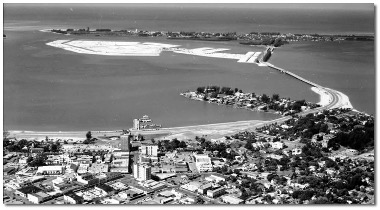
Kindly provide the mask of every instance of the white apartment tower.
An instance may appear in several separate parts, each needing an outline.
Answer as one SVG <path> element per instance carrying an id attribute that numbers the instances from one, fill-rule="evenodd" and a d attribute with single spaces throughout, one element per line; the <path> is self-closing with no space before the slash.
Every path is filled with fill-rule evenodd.
<path id="1" fill-rule="evenodd" d="M 147 180 L 151 179 L 151 167 L 147 165 L 143 164 L 135 164 L 133 169 L 134 177 L 138 180 Z"/>

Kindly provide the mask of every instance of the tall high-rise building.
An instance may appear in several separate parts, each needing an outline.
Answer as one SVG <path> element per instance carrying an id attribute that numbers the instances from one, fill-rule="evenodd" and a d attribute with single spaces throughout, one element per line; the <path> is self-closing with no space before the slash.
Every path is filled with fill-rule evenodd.
<path id="1" fill-rule="evenodd" d="M 140 130 L 140 123 L 139 119 L 134 119 L 133 122 L 133 129 Z"/>
<path id="2" fill-rule="evenodd" d="M 130 151 L 130 139 L 129 135 L 122 135 L 120 136 L 121 144 L 120 149 L 123 151 Z"/>
<path id="3" fill-rule="evenodd" d="M 138 180 L 147 180 L 151 179 L 151 167 L 145 164 L 134 164 L 133 173 L 134 173 L 134 177 Z"/>

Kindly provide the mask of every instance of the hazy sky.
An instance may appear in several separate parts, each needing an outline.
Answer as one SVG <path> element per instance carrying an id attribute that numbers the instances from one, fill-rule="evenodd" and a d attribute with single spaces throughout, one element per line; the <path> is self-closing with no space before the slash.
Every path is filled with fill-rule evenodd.
<path id="1" fill-rule="evenodd" d="M 201 7 L 208 8 L 206 7 L 221 8 L 227 7 L 230 8 L 247 8 L 247 7 L 268 9 L 269 8 L 276 9 L 280 9 L 319 10 L 358 10 L 362 11 L 369 10 L 367 11 L 374 10 L 374 4 L 370 3 L 349 3 L 345 4 L 335 3 L 307 3 L 303 4 L 295 3 L 270 3 L 266 4 L 262 3 L 251 3 L 253 4 L 242 3 L 234 4 L 236 3 L 213 4 L 210 3 L 206 4 L 191 4 L 187 3 L 173 4 L 174 3 L 166 4 L 109 4 L 105 3 L 97 4 L 52 4 L 5 4 L 5 7 L 10 6 L 42 6 L 46 7 L 50 6 L 57 7 L 61 6 L 64 7 L 70 6 L 79 7 L 87 7 L 85 6 L 94 7 L 113 7 L 118 6 L 122 7 L 125 6 L 129 7 L 133 6 L 140 7 Z"/>

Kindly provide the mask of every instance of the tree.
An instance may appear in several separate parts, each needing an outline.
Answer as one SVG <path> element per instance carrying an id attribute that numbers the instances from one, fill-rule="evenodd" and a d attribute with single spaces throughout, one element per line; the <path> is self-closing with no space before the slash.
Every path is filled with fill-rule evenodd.
<path id="1" fill-rule="evenodd" d="M 92 138 L 91 130 L 90 132 L 89 130 L 86 134 L 86 137 L 88 140 Z"/>
<path id="2" fill-rule="evenodd" d="M 33 156 L 32 158 L 31 156 L 27 158 L 27 162 L 28 164 L 33 161 Z"/>
<path id="3" fill-rule="evenodd" d="M 210 98 L 217 98 L 218 94 L 217 92 L 212 92 L 210 96 Z"/>
<path id="4" fill-rule="evenodd" d="M 245 200 L 250 197 L 250 194 L 243 188 L 241 189 L 242 193 L 240 197 L 241 199 Z"/>
<path id="5" fill-rule="evenodd" d="M 197 90 L 198 95 L 200 93 L 204 93 L 205 87 L 198 87 Z"/>
<path id="6" fill-rule="evenodd" d="M 251 141 L 247 141 L 246 145 L 245 143 L 245 148 L 249 150 L 252 150 L 253 149 L 252 142 Z"/>
<path id="7" fill-rule="evenodd" d="M 261 101 L 265 102 L 263 103 L 268 103 L 270 99 L 266 94 L 263 94 L 261 97 Z"/>
<path id="8" fill-rule="evenodd" d="M 181 148 L 186 148 L 187 146 L 186 142 L 182 141 L 181 141 L 178 146 Z"/>
<path id="9" fill-rule="evenodd" d="M 198 204 L 203 204 L 206 202 L 199 196 L 197 196 L 195 200 L 195 203 Z"/>
<path id="10" fill-rule="evenodd" d="M 20 148 L 21 149 L 26 146 L 28 145 L 28 141 L 24 139 L 21 140 L 17 143 Z"/>
<path id="11" fill-rule="evenodd" d="M 180 143 L 180 142 L 177 138 L 173 138 L 175 139 L 172 139 L 171 143 L 173 148 L 174 149 L 178 148 Z"/>
<path id="12" fill-rule="evenodd" d="M 29 162 L 28 166 L 29 165 L 31 167 L 35 167 L 47 165 L 45 163 L 46 159 L 47 161 L 47 156 L 43 154 L 40 154 L 36 156 L 33 160 L 34 161 Z"/>
<path id="13" fill-rule="evenodd" d="M 272 101 L 276 101 L 280 100 L 279 94 L 273 94 L 272 97 Z"/>

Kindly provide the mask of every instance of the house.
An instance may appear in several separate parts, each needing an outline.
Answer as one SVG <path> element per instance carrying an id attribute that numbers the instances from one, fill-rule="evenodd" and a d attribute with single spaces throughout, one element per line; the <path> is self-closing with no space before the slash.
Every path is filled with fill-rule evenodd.
<path id="1" fill-rule="evenodd" d="M 300 148 L 295 148 L 293 149 L 292 150 L 292 155 L 298 155 L 302 154 L 302 149 Z"/>
<path id="2" fill-rule="evenodd" d="M 19 159 L 19 164 L 23 164 L 26 165 L 27 163 L 27 161 L 28 157 L 24 157 Z"/>
<path id="3" fill-rule="evenodd" d="M 271 146 L 273 149 L 278 149 L 276 150 L 281 149 L 284 147 L 284 143 L 280 142 L 270 142 Z"/>

